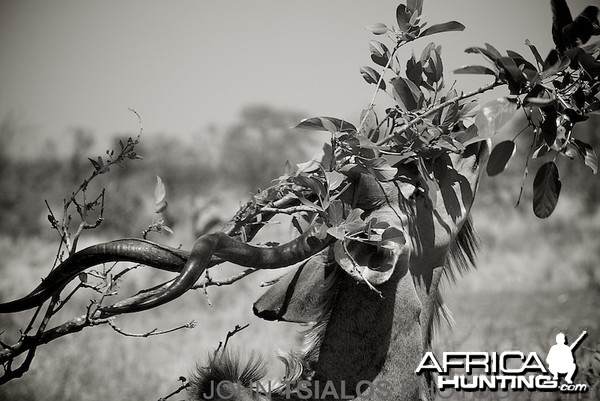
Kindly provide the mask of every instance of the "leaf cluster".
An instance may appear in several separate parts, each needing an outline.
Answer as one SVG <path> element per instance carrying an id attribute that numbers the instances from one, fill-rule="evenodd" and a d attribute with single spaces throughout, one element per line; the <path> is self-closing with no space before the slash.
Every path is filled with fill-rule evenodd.
<path id="1" fill-rule="evenodd" d="M 493 148 L 487 170 L 490 177 L 503 172 L 517 150 L 515 139 L 529 128 L 532 134 L 530 150 L 524 176 L 528 174 L 529 160 L 545 157 L 549 159 L 537 172 L 534 182 L 534 213 L 541 218 L 548 217 L 555 208 L 560 192 L 561 184 L 555 158 L 559 156 L 582 160 L 596 175 L 598 158 L 590 145 L 573 136 L 573 126 L 587 119 L 589 114 L 600 109 L 600 77 L 599 45 L 576 48 L 559 55 L 555 50 L 544 60 L 533 43 L 526 42 L 533 56 L 531 61 L 514 51 L 508 50 L 503 54 L 490 44 L 466 49 L 467 53 L 482 55 L 490 66 L 468 65 L 453 72 L 460 74 L 483 74 L 494 78 L 490 84 L 470 93 L 464 93 L 453 87 L 446 90 L 441 46 L 430 43 L 421 52 L 420 57 L 414 54 L 404 63 L 396 55 L 399 48 L 420 38 L 437 33 L 464 30 L 464 25 L 454 21 L 429 26 L 421 20 L 423 1 L 409 1 L 396 7 L 396 26 L 377 23 L 366 28 L 376 36 L 387 37 L 389 45 L 375 39 L 369 42 L 370 57 L 375 66 L 363 66 L 359 71 L 367 83 L 376 86 L 373 99 L 361 115 L 358 127 L 349 122 L 331 117 L 316 117 L 303 120 L 297 127 L 331 132 L 331 145 L 325 148 L 324 166 L 343 174 L 368 173 L 381 181 L 407 178 L 400 176 L 406 165 L 417 167 L 420 176 L 408 179 L 422 188 L 434 203 L 439 186 L 432 173 L 438 159 L 448 153 L 462 153 L 468 144 L 489 139 L 520 111 L 525 115 L 528 125 L 511 140 L 499 143 Z M 509 94 L 480 108 L 475 96 L 499 86 L 506 87 Z M 394 100 L 396 106 L 386 109 L 383 118 L 378 116 L 374 106 L 378 93 L 385 93 Z"/>
<path id="2" fill-rule="evenodd" d="M 575 124 L 588 120 L 589 114 L 600 109 L 600 74 L 589 70 L 589 64 L 582 64 L 580 60 L 598 59 L 600 52 L 599 44 L 575 49 L 560 56 L 555 50 L 544 60 L 534 45 L 526 41 L 534 59 L 532 63 L 516 52 L 508 50 L 504 56 L 490 44 L 480 47 L 471 47 L 465 51 L 483 55 L 491 65 L 490 67 L 476 66 L 464 67 L 455 72 L 465 73 L 489 74 L 508 87 L 511 96 L 484 107 L 480 116 L 479 127 L 484 127 L 487 135 L 492 135 L 497 127 L 497 119 L 504 120 L 520 110 L 524 113 L 528 125 L 517 134 L 513 140 L 500 142 L 493 149 L 487 169 L 488 175 L 493 176 L 503 172 L 515 153 L 517 146 L 515 139 L 528 128 L 531 134 L 528 160 L 545 158 L 547 161 L 538 169 L 533 184 L 533 210 L 537 217 L 544 218 L 550 216 L 556 206 L 562 186 L 556 161 L 557 156 L 580 160 L 596 174 L 598 169 L 597 156 L 592 146 L 573 135 Z M 524 175 L 528 174 L 527 165 Z"/>
<path id="3" fill-rule="evenodd" d="M 468 119 L 472 119 L 476 112 L 476 103 L 468 98 L 472 95 L 445 88 L 444 69 L 440 47 L 430 42 L 417 57 L 414 53 L 408 61 L 402 63 L 397 54 L 398 49 L 418 39 L 437 33 L 464 30 L 464 25 L 454 21 L 429 26 L 421 20 L 423 1 L 408 1 L 406 5 L 401 3 L 396 10 L 396 26 L 389 27 L 381 23 L 370 25 L 367 29 L 377 36 L 386 36 L 391 45 L 375 40 L 369 43 L 370 56 L 376 67 L 384 67 L 381 73 L 371 66 L 364 66 L 359 70 L 366 82 L 376 86 L 374 98 L 362 113 L 358 128 L 351 123 L 332 117 L 315 117 L 301 121 L 297 128 L 327 131 L 331 133 L 331 143 L 325 147 L 324 168 L 350 176 L 361 173 L 371 174 L 380 181 L 406 180 L 425 190 L 433 205 L 439 185 L 433 177 L 433 166 L 437 159 L 449 152 L 461 153 L 467 145 L 477 140 L 476 130 L 468 128 Z M 397 106 L 386 109 L 384 118 L 379 118 L 375 109 L 375 98 L 379 92 L 385 93 L 393 99 Z M 420 177 L 403 177 L 402 165 L 411 165 L 419 171 Z M 386 73 L 390 76 L 388 80 L 384 79 Z"/>

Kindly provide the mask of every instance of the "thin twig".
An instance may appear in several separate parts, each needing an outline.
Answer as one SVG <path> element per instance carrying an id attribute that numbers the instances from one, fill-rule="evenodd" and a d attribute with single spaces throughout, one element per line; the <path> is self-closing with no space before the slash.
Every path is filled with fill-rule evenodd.
<path id="1" fill-rule="evenodd" d="M 251 324 L 247 324 L 244 326 L 236 325 L 234 329 L 232 331 L 228 331 L 224 342 L 219 342 L 219 344 L 217 348 L 214 352 L 214 357 L 215 355 L 215 358 L 219 351 L 224 352 L 225 351 L 228 344 L 229 339 L 235 335 L 236 334 L 247 328 Z"/>
<path id="2" fill-rule="evenodd" d="M 398 43 L 394 48 L 376 84 L 376 88 L 374 92 L 373 96 L 369 104 L 365 110 L 370 110 L 374 108 L 376 98 L 380 90 L 380 86 L 383 81 L 385 74 L 388 70 L 395 55 L 398 50 L 402 45 L 402 43 Z M 361 132 L 362 129 L 368 117 L 368 113 L 365 113 L 365 115 L 361 121 L 358 128 L 357 132 Z"/>
<path id="3" fill-rule="evenodd" d="M 182 391 L 187 389 L 190 385 L 190 383 L 183 383 L 180 387 L 171 393 L 166 396 L 159 399 L 158 401 L 165 401 L 170 398 L 176 395 Z"/>
<path id="4" fill-rule="evenodd" d="M 120 279 L 125 275 L 130 272 L 138 268 L 144 266 L 140 264 L 136 264 L 136 265 L 126 268 L 121 271 L 115 275 L 114 274 L 113 281 L 116 281 Z"/>
<path id="5" fill-rule="evenodd" d="M 137 138 L 139 141 L 144 130 L 142 120 L 140 115 L 135 109 L 130 107 L 128 110 L 134 113 L 137 117 L 138 118 L 139 132 L 137 136 Z"/>
<path id="6" fill-rule="evenodd" d="M 249 268 L 238 274 L 223 280 L 214 280 L 210 277 L 204 282 L 199 284 L 195 284 L 195 285 L 191 287 L 192 290 L 203 289 L 210 286 L 223 286 L 230 285 L 260 270 L 260 269 Z"/>
<path id="7" fill-rule="evenodd" d="M 247 328 L 251 324 L 245 324 L 247 325 L 243 326 L 236 325 L 233 331 L 229 331 L 227 334 L 224 345 L 223 346 L 223 350 L 224 352 L 228 344 L 229 339 L 235 335 L 236 334 Z"/>
<path id="8" fill-rule="evenodd" d="M 191 329 L 197 326 L 197 321 L 192 321 L 182 325 L 172 328 L 164 330 L 158 330 L 158 328 L 153 329 L 145 333 L 133 333 L 127 332 L 123 330 L 116 325 L 114 317 L 107 320 L 108 325 L 115 331 L 120 334 L 127 337 L 144 338 L 161 335 L 167 334 L 184 329 Z"/>

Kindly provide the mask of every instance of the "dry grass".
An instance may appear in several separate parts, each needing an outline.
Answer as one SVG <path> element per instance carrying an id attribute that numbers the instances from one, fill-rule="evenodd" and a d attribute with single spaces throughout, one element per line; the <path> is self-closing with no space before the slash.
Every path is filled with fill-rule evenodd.
<path id="1" fill-rule="evenodd" d="M 585 344 L 591 347 L 600 341 L 600 313 L 595 306 L 600 300 L 600 295 L 590 284 L 589 265 L 598 259 L 597 240 L 593 233 L 600 224 L 599 216 L 580 217 L 580 211 L 563 198 L 560 209 L 550 221 L 538 221 L 528 212 L 522 215 L 509 207 L 490 209 L 485 204 L 476 212 L 475 221 L 483 240 L 478 270 L 470 273 L 453 286 L 447 286 L 447 298 L 457 323 L 455 329 L 442 328 L 437 335 L 436 350 L 475 350 L 500 351 L 514 348 L 545 353 L 558 330 L 565 330 L 572 338 L 585 328 L 590 332 Z M 235 336 L 229 345 L 241 350 L 256 349 L 268 359 L 273 378 L 282 373 L 282 365 L 274 359 L 277 348 L 288 349 L 294 344 L 294 333 L 300 328 L 295 325 L 260 321 L 252 315 L 251 304 L 263 291 L 258 284 L 278 273 L 253 275 L 245 281 L 226 288 L 211 288 L 209 293 L 213 306 L 209 306 L 201 291 L 194 292 L 156 310 L 118 318 L 118 325 L 130 332 L 145 332 L 155 328 L 164 329 L 195 320 L 200 322 L 195 329 L 178 331 L 169 335 L 144 339 L 126 338 L 105 327 L 84 330 L 40 348 L 30 371 L 23 379 L 11 382 L 0 388 L 0 400 L 156 400 L 178 387 L 178 376 L 188 376 L 197 361 L 201 363 L 235 325 L 250 323 L 250 327 Z M 0 299 L 5 300 L 24 294 L 35 285 L 48 269 L 55 252 L 54 245 L 35 238 L 16 240 L 2 237 L 0 241 L 0 270 L 3 278 L 0 282 Z M 0 316 L 0 323 L 5 341 L 17 334 L 15 330 L 26 323 L 27 313 L 9 317 Z M 149 274 L 147 269 L 133 275 L 131 285 L 124 287 L 124 294 L 165 278 L 165 274 Z M 82 313 L 91 294 L 83 294 L 67 312 L 72 315 Z M 176 238 L 170 241 L 189 247 L 190 238 Z M 285 235 L 282 226 L 273 226 L 275 237 Z M 87 243 L 98 242 L 99 238 L 89 238 Z"/>

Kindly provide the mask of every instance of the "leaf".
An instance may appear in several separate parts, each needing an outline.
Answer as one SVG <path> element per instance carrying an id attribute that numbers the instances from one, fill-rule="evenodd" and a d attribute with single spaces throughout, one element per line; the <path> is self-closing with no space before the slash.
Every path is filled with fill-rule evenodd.
<path id="1" fill-rule="evenodd" d="M 540 167 L 536 174 L 533 185 L 533 210 L 535 215 L 540 218 L 546 218 L 550 216 L 554 210 L 558 201 L 562 184 L 559 177 L 559 173 L 557 165 L 551 160 Z"/>
<path id="2" fill-rule="evenodd" d="M 487 49 L 486 49 L 479 47 L 470 47 L 466 49 L 465 48 L 465 53 L 473 54 L 478 53 L 483 55 L 489 59 L 490 61 L 495 62 L 497 58 L 496 56 Z"/>
<path id="3" fill-rule="evenodd" d="M 396 13 L 397 22 L 399 27 L 401 31 L 405 32 L 408 30 L 409 26 L 409 22 L 411 18 L 411 13 L 406 7 L 404 4 L 400 4 L 397 8 Z"/>
<path id="4" fill-rule="evenodd" d="M 440 118 L 440 125 L 446 127 L 456 123 L 458 116 L 459 111 L 459 107 L 458 103 L 452 103 L 443 109 Z"/>
<path id="5" fill-rule="evenodd" d="M 157 175 L 156 177 L 157 181 L 155 188 L 155 199 L 156 203 L 158 203 L 164 200 L 166 196 L 166 191 L 165 186 L 161 178 Z"/>
<path id="6" fill-rule="evenodd" d="M 486 137 L 490 137 L 496 133 L 509 121 L 514 117 L 518 106 L 516 102 L 506 98 L 500 98 L 487 103 L 477 114 L 475 120 L 478 130 L 480 136 Z"/>
<path id="7" fill-rule="evenodd" d="M 366 226 L 365 221 L 360 216 L 365 212 L 359 208 L 355 208 L 350 211 L 348 216 L 345 220 L 342 225 L 344 228 L 346 233 L 350 235 L 354 234 L 358 232 L 363 231 Z"/>
<path id="8" fill-rule="evenodd" d="M 385 24 L 381 23 L 377 23 L 366 26 L 366 29 L 376 35 L 381 35 L 386 33 L 390 30 L 389 29 Z"/>
<path id="9" fill-rule="evenodd" d="M 496 76 L 497 74 L 496 72 L 489 68 L 483 66 L 475 65 L 471 65 L 469 66 L 464 66 L 458 69 L 454 70 L 455 75 L 456 74 L 482 74 Z"/>
<path id="10" fill-rule="evenodd" d="M 91 158 L 88 158 L 88 159 L 92 164 L 95 170 L 98 171 L 102 168 L 101 164 L 100 164 L 95 160 Z"/>
<path id="11" fill-rule="evenodd" d="M 470 99 L 472 100 L 464 101 L 460 102 L 460 114 L 461 118 L 468 118 L 475 117 L 476 114 L 479 109 L 479 105 L 477 101 L 474 99 Z"/>
<path id="12" fill-rule="evenodd" d="M 335 226 L 327 229 L 327 233 L 338 240 L 339 241 L 343 241 L 345 237 L 345 230 L 343 226 Z"/>
<path id="13" fill-rule="evenodd" d="M 441 57 L 441 46 L 437 46 L 432 48 L 430 52 L 428 62 L 423 70 L 428 79 L 428 82 L 431 84 L 438 82 L 442 78 L 443 74 L 443 63 Z"/>
<path id="14" fill-rule="evenodd" d="M 407 0 L 407 4 L 406 6 L 408 11 L 414 14 L 421 15 L 422 11 L 423 4 L 423 0 Z"/>
<path id="15" fill-rule="evenodd" d="M 423 99 L 423 95 L 419 88 L 411 81 L 402 77 L 396 77 L 398 78 L 393 78 L 391 82 L 394 88 L 393 94 L 395 99 L 409 111 L 415 110 L 419 108 L 422 100 Z"/>
<path id="16" fill-rule="evenodd" d="M 442 135 L 436 143 L 440 148 L 445 149 L 451 152 L 460 153 L 464 151 L 465 149 L 464 145 L 458 141 L 454 139 L 448 135 Z"/>
<path id="17" fill-rule="evenodd" d="M 533 46 L 530 41 L 527 39 L 525 42 L 525 43 L 530 49 L 535 58 L 537 63 L 541 66 L 544 64 L 543 59 L 534 44 Z"/>
<path id="18" fill-rule="evenodd" d="M 155 188 L 155 213 L 161 213 L 167 208 L 168 204 L 166 200 L 166 191 L 165 186 L 161 178 L 157 174 L 157 182 Z"/>
<path id="19" fill-rule="evenodd" d="M 419 37 L 422 37 L 434 34 L 443 32 L 456 31 L 462 31 L 466 28 L 464 25 L 456 21 L 449 21 L 449 22 L 438 24 L 433 25 L 428 28 L 419 35 Z"/>
<path id="20" fill-rule="evenodd" d="M 489 157 L 488 163 L 486 169 L 487 174 L 491 177 L 499 174 L 503 172 L 514 155 L 516 150 L 516 146 L 515 142 L 507 140 L 499 143 L 493 149 Z"/>
<path id="21" fill-rule="evenodd" d="M 591 169 L 594 175 L 597 174 L 598 168 L 598 159 L 596 154 L 593 148 L 588 144 L 578 139 L 574 139 L 574 142 L 582 156 L 584 157 L 584 161 L 586 165 Z"/>
<path id="22" fill-rule="evenodd" d="M 529 70 L 537 74 L 537 70 L 535 66 L 518 53 L 514 51 L 510 50 L 507 50 L 507 53 L 510 58 L 512 58 L 519 67 L 524 70 L 525 73 Z"/>
<path id="23" fill-rule="evenodd" d="M 360 68 L 360 72 L 363 77 L 367 83 L 374 84 L 378 84 L 376 83 L 380 82 L 379 88 L 383 90 L 387 89 L 384 80 L 380 81 L 380 77 L 381 77 L 379 73 L 371 67 L 367 66 L 365 66 Z"/>
<path id="24" fill-rule="evenodd" d="M 420 60 L 421 64 L 423 65 L 429 60 L 430 60 L 432 52 L 435 50 L 435 43 L 430 43 L 427 47 L 423 49 Z"/>
<path id="25" fill-rule="evenodd" d="M 416 61 L 414 54 L 407 62 L 406 70 L 406 74 L 407 78 L 411 80 L 417 86 L 421 84 L 422 80 L 423 67 L 421 62 Z"/>
<path id="26" fill-rule="evenodd" d="M 371 59 L 377 64 L 383 67 L 386 67 L 388 63 L 390 57 L 390 53 L 388 49 L 384 44 L 377 41 L 369 41 L 369 50 L 371 54 Z"/>
<path id="27" fill-rule="evenodd" d="M 492 45 L 488 43 L 485 43 L 486 48 L 495 58 L 499 58 L 502 57 L 502 54 Z"/>
<path id="28" fill-rule="evenodd" d="M 398 171 L 398 169 L 390 166 L 386 160 L 382 156 L 374 159 L 361 159 L 362 163 L 373 176 L 379 181 L 392 181 L 395 177 Z"/>
<path id="29" fill-rule="evenodd" d="M 295 168 L 293 168 L 293 176 L 294 175 L 298 175 L 301 173 L 307 173 L 314 172 L 320 169 L 321 168 L 321 164 L 318 160 L 312 159 L 312 160 L 302 163 L 297 164 Z"/>
<path id="30" fill-rule="evenodd" d="M 313 209 L 313 211 L 318 212 L 323 212 L 324 210 L 322 207 L 313 202 L 312 202 L 305 198 L 303 197 L 298 198 L 298 199 L 302 205 L 303 205 L 309 208 Z"/>
<path id="31" fill-rule="evenodd" d="M 548 146 L 552 147 L 556 139 L 557 135 L 557 126 L 556 122 L 557 114 L 556 106 L 552 105 L 541 109 L 543 113 L 544 119 L 542 122 L 540 127 L 545 141 Z"/>
<path id="32" fill-rule="evenodd" d="M 288 160 L 287 159 L 285 165 L 284 170 L 284 174 L 288 176 L 296 175 L 295 174 L 295 166 Z"/>
<path id="33" fill-rule="evenodd" d="M 378 133 L 377 128 L 378 126 L 377 117 L 372 107 L 371 108 L 365 109 L 361 112 L 360 120 L 362 124 L 359 134 L 359 141 L 361 135 L 371 140 L 376 142 L 378 139 Z"/>
<path id="34" fill-rule="evenodd" d="M 474 125 L 469 126 L 466 130 L 460 132 L 455 136 L 455 140 L 459 141 L 461 143 L 466 146 L 466 142 L 475 138 L 479 137 L 478 133 L 478 129 L 476 125 L 472 124 Z"/>
<path id="35" fill-rule="evenodd" d="M 544 70 L 541 75 L 541 79 L 545 79 L 565 70 L 571 63 L 571 60 L 567 57 L 559 57 L 555 63 L 550 65 L 544 66 Z"/>
<path id="36" fill-rule="evenodd" d="M 334 171 L 330 171 L 332 172 L 325 172 L 326 176 L 328 185 L 329 192 L 335 190 L 341 186 L 341 185 L 344 181 L 346 177 L 342 174 L 338 172 Z"/>
<path id="37" fill-rule="evenodd" d="M 514 95 L 520 93 L 520 89 L 528 82 L 526 77 L 513 59 L 509 57 L 501 57 L 496 60 L 497 66 L 505 71 L 507 80 L 509 85 L 510 93 Z"/>
<path id="38" fill-rule="evenodd" d="M 352 124 L 346 121 L 337 118 L 331 117 L 313 117 L 311 118 L 303 119 L 295 128 L 312 130 L 323 131 L 327 131 L 332 133 L 341 132 L 352 133 L 356 133 L 356 127 Z"/>
<path id="39" fill-rule="evenodd" d="M 328 194 L 328 192 L 321 180 L 313 176 L 308 176 L 303 174 L 296 177 L 292 180 L 299 185 L 303 186 L 311 190 L 311 191 L 322 199 Z"/>

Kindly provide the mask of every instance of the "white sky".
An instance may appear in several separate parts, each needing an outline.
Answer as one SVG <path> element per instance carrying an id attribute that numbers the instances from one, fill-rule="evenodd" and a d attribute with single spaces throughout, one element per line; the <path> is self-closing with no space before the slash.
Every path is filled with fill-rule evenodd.
<path id="1" fill-rule="evenodd" d="M 331 115 L 355 121 L 370 99 L 374 86 L 366 85 L 357 70 L 363 65 L 370 65 L 368 41 L 375 38 L 363 28 L 373 22 L 394 23 L 397 0 L 308 0 L 296 1 L 268 0 L 174 1 L 140 0 L 66 1 L 0 0 L 0 119 L 10 115 L 27 128 L 27 147 L 34 148 L 47 137 L 59 138 L 77 127 L 87 128 L 99 136 L 107 137 L 119 132 L 136 132 L 137 120 L 127 109 L 132 106 L 142 115 L 146 132 L 189 136 L 213 123 L 223 125 L 233 121 L 242 106 L 249 103 L 262 103 L 304 111 L 308 115 Z M 442 43 L 446 71 L 467 64 L 484 63 L 478 56 L 464 54 L 464 48 L 489 42 L 502 51 L 509 48 L 531 57 L 523 41 L 530 38 L 544 56 L 551 47 L 549 0 L 425 0 L 424 13 L 430 24 L 458 20 L 468 27 L 465 32 L 436 35 L 416 42 L 415 50 L 418 54 L 431 40 Z M 574 15 L 596 0 L 569 1 Z M 462 88 L 473 89 L 483 81 L 460 83 Z M 447 74 L 447 84 L 454 79 Z"/>

